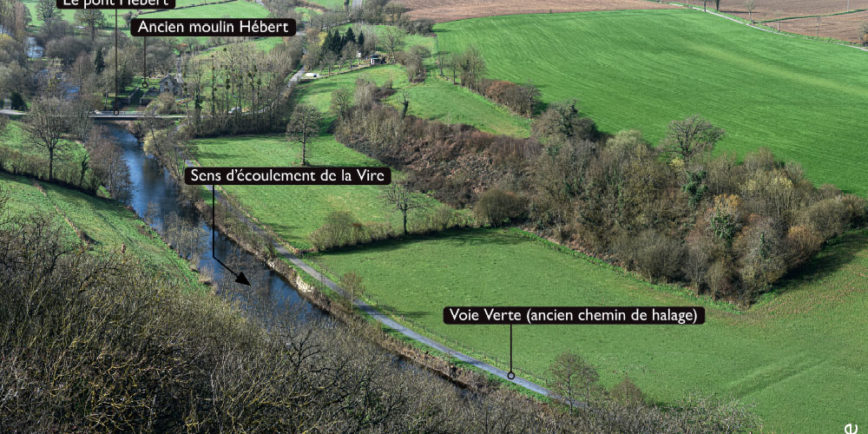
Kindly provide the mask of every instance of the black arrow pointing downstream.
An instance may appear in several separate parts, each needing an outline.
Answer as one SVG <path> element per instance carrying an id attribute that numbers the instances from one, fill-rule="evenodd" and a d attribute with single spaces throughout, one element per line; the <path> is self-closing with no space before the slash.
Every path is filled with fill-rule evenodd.
<path id="1" fill-rule="evenodd" d="M 250 286 L 250 283 L 243 272 L 236 273 L 220 260 L 216 256 L 215 252 L 216 232 L 216 221 L 215 212 L 216 208 L 215 203 L 215 190 L 216 186 L 212 185 L 212 226 L 211 224 L 212 232 L 212 258 L 216 261 L 228 271 L 236 277 L 235 282 L 245 285 Z"/>

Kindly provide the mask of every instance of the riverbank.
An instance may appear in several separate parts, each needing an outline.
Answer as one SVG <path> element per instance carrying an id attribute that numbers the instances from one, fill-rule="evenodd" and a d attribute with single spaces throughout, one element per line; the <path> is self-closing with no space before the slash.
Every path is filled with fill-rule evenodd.
<path id="1" fill-rule="evenodd" d="M 254 226 L 252 222 L 242 223 L 246 218 L 233 217 L 237 223 L 226 223 L 228 215 L 221 206 L 223 199 L 218 200 L 216 227 L 221 233 L 268 266 L 271 270 L 284 278 L 286 282 L 295 288 L 300 296 L 318 308 L 328 313 L 374 343 L 407 361 L 415 365 L 429 370 L 463 388 L 476 392 L 489 392 L 498 384 L 492 379 L 474 370 L 463 368 L 432 353 L 428 350 L 423 350 L 391 335 L 385 328 L 365 319 L 360 312 L 350 308 L 344 300 L 345 294 L 339 294 L 331 290 L 327 293 L 326 287 L 318 282 L 315 276 L 297 270 L 278 257 L 274 252 L 266 247 L 275 242 L 261 237 L 257 240 L 248 233 L 244 233 L 237 228 Z M 211 206 L 201 200 L 194 203 L 201 216 L 211 216 Z"/>
<path id="2" fill-rule="evenodd" d="M 506 373 L 492 375 L 478 371 L 473 367 L 466 368 L 460 365 L 484 364 L 454 351 L 438 352 L 432 347 L 425 347 L 408 339 L 402 334 L 387 326 L 382 326 L 371 320 L 373 308 L 369 311 L 352 309 L 340 293 L 328 288 L 314 276 L 292 267 L 285 258 L 280 258 L 278 251 L 283 245 L 260 227 L 222 195 L 218 193 L 217 217 L 215 227 L 220 233 L 277 275 L 288 285 L 292 287 L 300 298 L 358 331 L 365 338 L 414 365 L 424 368 L 463 388 L 477 392 L 489 391 L 498 384 L 494 379 L 497 375 L 506 379 Z M 212 207 L 199 196 L 192 204 L 199 218 L 206 220 L 210 219 Z M 171 179 L 176 190 L 180 190 L 182 180 L 178 172 L 162 168 Z M 132 133 L 135 125 L 127 123 L 122 126 Z M 161 158 L 153 158 L 154 163 L 164 164 Z"/>

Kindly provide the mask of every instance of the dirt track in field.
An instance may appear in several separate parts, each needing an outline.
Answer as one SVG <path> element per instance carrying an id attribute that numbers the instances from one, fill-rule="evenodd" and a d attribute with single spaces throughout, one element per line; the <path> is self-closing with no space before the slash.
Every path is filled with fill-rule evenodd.
<path id="1" fill-rule="evenodd" d="M 824 15 L 840 13 L 847 11 L 848 0 L 754 0 L 755 6 L 752 16 L 755 21 L 760 21 L 811 15 Z M 833 38 L 853 42 L 857 42 L 859 35 L 859 31 L 864 23 L 868 22 L 868 12 L 859 12 L 851 14 L 821 17 L 819 24 L 819 36 Z M 817 36 L 817 17 L 788 19 L 780 21 L 780 30 L 788 32 L 813 36 Z M 745 6 L 745 0 L 722 0 L 720 6 L 721 12 L 747 19 L 750 15 Z M 850 10 L 868 9 L 868 0 L 849 0 Z M 702 7 L 704 0 L 681 0 L 696 6 Z M 775 29 L 779 27 L 778 21 L 765 24 Z M 707 2 L 709 8 L 715 7 L 712 0 Z"/>
<path id="2" fill-rule="evenodd" d="M 818 36 L 824 38 L 833 38 L 855 43 L 859 42 L 860 30 L 865 23 L 868 23 L 868 11 L 850 14 L 822 17 L 818 22 L 817 18 L 808 18 L 780 21 L 780 30 L 788 32 L 803 34 L 813 36 Z M 768 23 L 771 27 L 778 28 L 778 23 Z"/>
<path id="3" fill-rule="evenodd" d="M 629 9 L 652 9 L 671 8 L 671 6 L 642 0 L 397 0 L 410 9 L 409 15 L 414 19 L 425 18 L 433 19 L 438 22 L 452 21 L 461 19 L 500 15 L 506 15 L 536 13 L 547 13 L 597 11 Z"/>

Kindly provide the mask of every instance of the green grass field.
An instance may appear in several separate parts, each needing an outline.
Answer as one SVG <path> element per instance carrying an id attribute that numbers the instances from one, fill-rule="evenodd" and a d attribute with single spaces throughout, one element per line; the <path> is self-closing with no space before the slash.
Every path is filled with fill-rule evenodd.
<path id="1" fill-rule="evenodd" d="M 383 65 L 339 74 L 305 83 L 299 86 L 297 91 L 301 101 L 315 106 L 322 111 L 328 111 L 331 99 L 331 93 L 340 88 L 354 89 L 355 81 L 359 78 L 364 77 L 380 85 L 390 79 L 393 83 L 393 87 L 399 91 L 386 101 L 399 109 L 401 102 L 400 90 L 406 89 L 410 98 L 409 114 L 422 118 L 441 121 L 449 124 L 462 123 L 471 125 L 483 131 L 520 137 L 527 137 L 530 132 L 530 120 L 516 115 L 476 94 L 462 87 L 453 85 L 447 80 L 436 77 L 432 69 L 425 82 L 409 84 L 403 67 L 396 65 Z M 326 121 L 334 121 L 334 116 L 329 114 Z"/>
<path id="2" fill-rule="evenodd" d="M 52 215 L 71 243 L 78 243 L 75 232 L 58 213 L 56 209 L 60 209 L 70 221 L 74 225 L 95 241 L 92 245 L 96 252 L 119 256 L 122 244 L 126 246 L 126 252 L 156 274 L 169 281 L 188 289 L 202 291 L 204 287 L 198 284 L 196 274 L 188 269 L 188 264 L 173 251 L 143 222 L 131 211 L 116 202 L 95 198 L 86 194 L 45 183 L 40 183 L 45 191 L 45 195 L 37 189 L 32 180 L 0 173 L 0 185 L 11 194 L 6 211 L 13 215 L 27 216 L 33 213 Z"/>
<path id="3" fill-rule="evenodd" d="M 506 368 L 508 359 L 508 328 L 493 326 L 447 326 L 442 323 L 442 307 L 449 305 L 703 305 L 708 310 L 707 324 L 700 326 L 520 326 L 515 328 L 515 364 L 521 374 L 544 381 L 546 368 L 558 353 L 572 349 L 583 355 L 598 369 L 605 384 L 610 386 L 627 373 L 653 400 L 673 401 L 692 391 L 735 397 L 755 405 L 768 430 L 783 432 L 824 432 L 837 430 L 849 420 L 864 416 L 864 403 L 868 398 L 868 375 L 865 371 L 868 350 L 863 341 L 868 332 L 868 320 L 864 314 L 868 304 L 868 232 L 848 235 L 813 261 L 803 278 L 793 278 L 783 286 L 784 293 L 741 314 L 699 299 L 682 290 L 650 285 L 617 269 L 577 255 L 557 251 L 548 244 L 510 230 L 481 230 L 404 242 L 396 242 L 315 257 L 332 277 L 354 270 L 363 276 L 369 299 L 384 310 L 423 333 Z"/>
<path id="4" fill-rule="evenodd" d="M 380 186 L 224 186 L 225 190 L 240 202 L 246 210 L 284 239 L 297 248 L 311 248 L 307 236 L 322 225 L 329 214 L 334 211 L 348 211 L 362 222 L 387 222 L 399 229 L 400 215 L 385 205 L 380 196 L 384 189 Z M 283 136 L 241 136 L 215 139 L 200 139 L 195 141 L 197 160 L 204 166 L 299 166 L 301 159 L 301 144 L 289 143 Z M 344 146 L 334 140 L 333 136 L 320 136 L 308 145 L 308 163 L 315 166 L 382 166 L 382 164 Z M 393 170 L 393 179 L 399 179 L 401 174 Z M 433 199 L 423 199 L 434 205 Z"/>
<path id="5" fill-rule="evenodd" d="M 295 10 L 301 17 L 302 21 L 307 22 L 311 20 L 313 16 L 322 14 L 319 10 L 311 8 L 303 7 L 296 7 Z"/>
<path id="6" fill-rule="evenodd" d="M 169 10 L 143 15 L 142 18 L 266 18 L 269 14 L 268 10 L 256 3 L 250 1 L 240 0 L 234 2 L 200 6 L 189 8 Z"/>
<path id="7" fill-rule="evenodd" d="M 28 156 L 35 156 L 48 162 L 48 152 L 39 148 L 31 142 L 20 121 L 11 121 L 7 126 L 0 134 L 0 147 L 12 149 Z M 68 140 L 64 140 L 59 148 L 55 158 L 55 164 L 59 165 L 69 161 L 75 162 L 80 161 L 87 151 L 80 143 Z"/>
<path id="8" fill-rule="evenodd" d="M 31 25 L 38 27 L 42 25 L 43 21 L 40 17 L 38 11 L 38 2 L 35 0 L 24 0 L 23 3 L 30 13 L 31 21 Z M 59 9 L 56 11 L 62 19 L 71 23 L 75 23 L 74 16 L 76 10 L 66 9 Z M 181 7 L 195 4 L 212 3 L 218 0 L 176 0 L 176 7 Z M 105 20 L 106 27 L 114 27 L 114 10 L 102 10 Z M 129 10 L 118 10 L 118 22 L 120 27 L 126 28 L 126 23 L 122 16 Z M 146 14 L 141 17 L 152 17 L 155 15 Z"/>
<path id="9" fill-rule="evenodd" d="M 35 0 L 26 0 L 22 2 L 25 6 L 30 14 L 30 25 L 37 27 L 40 27 L 44 23 L 39 14 L 38 7 L 38 2 Z M 70 23 L 75 23 L 74 15 L 76 11 L 69 9 L 58 10 L 54 11 L 62 19 Z M 110 23 L 113 28 L 114 22 L 114 10 L 102 10 L 107 26 Z M 120 16 L 127 11 L 119 11 L 118 13 L 119 19 L 118 19 L 120 27 L 125 27 L 125 21 Z"/>
<path id="10" fill-rule="evenodd" d="M 636 127 L 656 144 L 670 121 L 698 113 L 726 130 L 727 136 L 718 149 L 743 153 L 765 145 L 783 159 L 801 163 L 810 179 L 818 183 L 832 183 L 845 190 L 860 194 L 868 193 L 864 175 L 868 169 L 868 131 L 862 126 L 868 113 L 868 55 L 852 48 L 767 33 L 700 12 L 683 10 L 657 10 L 504 16 L 442 23 L 436 27 L 443 51 L 457 51 L 474 43 L 483 53 L 490 77 L 520 82 L 532 81 L 541 91 L 546 102 L 577 98 L 583 111 L 609 132 Z"/>
<path id="11" fill-rule="evenodd" d="M 344 6 L 344 0 L 309 0 L 309 4 L 310 3 L 321 6 L 328 9 L 334 9 L 343 10 Z"/>

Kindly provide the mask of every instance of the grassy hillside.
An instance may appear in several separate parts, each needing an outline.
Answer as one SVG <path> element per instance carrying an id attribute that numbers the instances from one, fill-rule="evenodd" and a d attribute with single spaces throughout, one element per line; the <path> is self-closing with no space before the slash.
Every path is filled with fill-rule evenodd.
<path id="1" fill-rule="evenodd" d="M 132 212 L 116 202 L 95 198 L 86 194 L 40 182 L 42 192 L 31 180 L 0 173 L 0 185 L 11 194 L 7 207 L 10 214 L 25 216 L 34 213 L 52 215 L 68 235 L 70 243 L 79 244 L 77 236 L 70 223 L 92 240 L 91 244 L 95 251 L 107 254 L 118 255 L 124 244 L 127 255 L 167 280 L 192 290 L 201 290 L 202 286 L 198 284 L 196 275 L 189 270 L 188 264 L 167 247 L 155 232 L 154 232 Z"/>
<path id="2" fill-rule="evenodd" d="M 336 9 L 343 10 L 344 6 L 344 0 L 309 0 L 309 3 L 321 6 L 325 8 L 332 9 Z"/>
<path id="3" fill-rule="evenodd" d="M 20 121 L 11 121 L 7 126 L 0 134 L 0 146 L 17 151 L 29 156 L 34 156 L 48 160 L 48 152 L 33 144 L 27 134 Z M 59 149 L 62 150 L 57 157 L 59 159 L 67 159 L 77 161 L 87 152 L 80 143 L 67 140 L 64 139 Z"/>
<path id="4" fill-rule="evenodd" d="M 401 216 L 385 205 L 381 197 L 383 186 L 223 186 L 225 190 L 240 202 L 245 209 L 295 247 L 302 248 L 311 248 L 307 236 L 324 223 L 327 216 L 334 211 L 348 211 L 361 222 L 387 222 L 398 228 Z M 301 159 L 301 144 L 287 142 L 283 136 L 242 136 L 195 140 L 197 160 L 205 166 L 299 166 Z M 320 136 L 308 145 L 308 163 L 314 166 L 332 165 L 337 166 L 382 166 L 382 164 L 344 146 L 334 140 L 333 136 Z M 393 171 L 393 179 L 400 177 L 400 173 Z"/>
<path id="5" fill-rule="evenodd" d="M 143 15 L 142 18 L 225 18 L 229 17 L 234 18 L 263 18 L 269 15 L 269 11 L 262 6 L 254 2 L 240 0 L 234 2 L 200 6 L 189 8 L 169 10 Z"/>
<path id="6" fill-rule="evenodd" d="M 453 85 L 450 81 L 438 78 L 431 70 L 425 82 L 409 84 L 403 67 L 396 65 L 385 65 L 337 75 L 303 84 L 299 86 L 297 91 L 303 102 L 314 105 L 322 111 L 328 111 L 331 98 L 331 93 L 340 88 L 354 89 L 356 79 L 364 77 L 380 85 L 392 79 L 393 87 L 399 91 L 386 101 L 399 109 L 402 97 L 400 91 L 406 89 L 410 101 L 409 114 L 422 118 L 436 120 L 451 124 L 460 123 L 471 125 L 483 131 L 520 137 L 527 137 L 530 133 L 530 120 L 516 115 L 476 94 L 462 87 Z M 329 115 L 328 120 L 333 120 L 334 116 Z"/>
<path id="7" fill-rule="evenodd" d="M 668 122 L 699 113 L 728 132 L 719 149 L 741 153 L 763 146 L 771 148 L 778 157 L 802 163 L 808 176 L 817 183 L 834 183 L 844 190 L 865 195 L 868 191 L 863 175 L 868 168 L 868 130 L 860 127 L 868 113 L 868 75 L 868 55 L 850 48 L 767 33 L 699 12 L 683 10 L 623 11 L 570 14 L 506 16 L 451 22 L 437 25 L 442 50 L 457 51 L 474 44 L 484 53 L 489 76 L 519 82 L 531 81 L 541 89 L 545 102 L 577 98 L 582 108 L 607 132 L 636 127 L 655 143 L 663 136 Z"/>
<path id="8" fill-rule="evenodd" d="M 516 326 L 514 358 L 520 374 L 545 381 L 545 370 L 559 352 L 574 350 L 586 357 L 600 372 L 604 382 L 610 386 L 627 374 L 655 400 L 672 401 L 691 391 L 738 397 L 746 403 L 755 403 L 769 430 L 784 432 L 820 432 L 838 430 L 842 424 L 862 414 L 862 404 L 868 400 L 868 376 L 864 368 L 868 355 L 863 336 L 868 335 L 868 320 L 864 315 L 868 300 L 868 231 L 847 235 L 813 261 L 803 277 L 794 277 L 781 288 L 782 295 L 740 314 L 675 289 L 653 286 L 606 265 L 577 255 L 557 251 L 552 246 L 510 230 L 492 230 L 392 243 L 317 257 L 317 261 L 334 277 L 353 270 L 362 275 L 371 301 L 418 331 L 508 368 L 508 328 L 492 326 L 447 326 L 442 323 L 442 307 L 449 305 L 704 305 L 709 315 L 705 326 Z"/>

